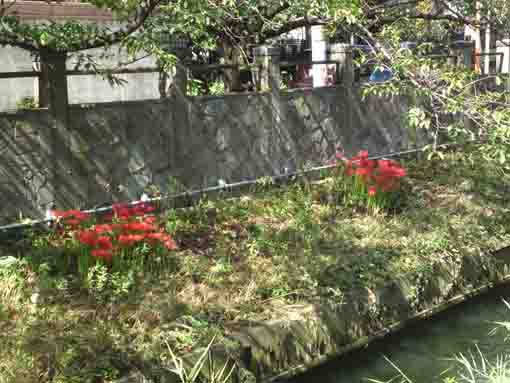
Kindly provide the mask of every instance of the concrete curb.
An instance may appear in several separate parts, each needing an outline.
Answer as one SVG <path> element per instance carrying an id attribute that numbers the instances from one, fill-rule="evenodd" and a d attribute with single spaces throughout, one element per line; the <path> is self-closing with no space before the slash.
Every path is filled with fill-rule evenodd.
<path id="1" fill-rule="evenodd" d="M 429 317 L 500 285 L 510 282 L 510 246 L 489 254 L 463 256 L 459 262 L 437 261 L 429 273 L 412 275 L 406 278 L 396 279 L 376 289 L 361 288 L 351 289 L 340 302 L 320 297 L 317 302 L 299 306 L 290 306 L 281 319 L 247 325 L 232 331 L 228 338 L 231 344 L 228 348 L 219 352 L 223 356 L 217 359 L 224 360 L 225 354 L 229 354 L 239 364 L 238 375 L 232 381 L 238 381 L 241 370 L 253 375 L 257 382 L 271 382 L 289 378 L 363 346 L 375 340 L 395 332 L 412 323 Z"/>

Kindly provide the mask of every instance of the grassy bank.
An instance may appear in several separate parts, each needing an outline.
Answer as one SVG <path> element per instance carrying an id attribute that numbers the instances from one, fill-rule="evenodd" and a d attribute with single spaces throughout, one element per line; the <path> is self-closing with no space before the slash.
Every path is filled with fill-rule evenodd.
<path id="1" fill-rule="evenodd" d="M 485 253 L 510 245 L 509 192 L 510 180 L 502 171 L 481 161 L 470 162 L 463 156 L 450 154 L 443 160 L 404 163 L 408 174 L 403 180 L 391 210 L 375 212 L 359 204 L 351 203 L 338 194 L 338 179 L 331 178 L 315 183 L 275 187 L 261 183 L 253 192 L 239 198 L 204 201 L 197 207 L 166 212 L 157 218 L 177 243 L 177 249 L 157 255 L 166 259 L 156 268 L 139 268 L 111 274 L 99 267 L 85 283 L 72 273 L 63 273 L 56 265 L 63 249 L 53 249 L 48 238 L 35 238 L 24 250 L 21 258 L 6 261 L 0 269 L 0 382 L 110 382 L 137 371 L 153 379 L 170 363 L 167 344 L 183 355 L 209 342 L 212 337 L 228 346 L 228 334 L 243 324 L 279 318 L 288 306 L 327 300 L 339 303 L 347 291 L 357 286 L 375 288 L 391 278 L 405 276 L 416 281 L 416 295 L 423 276 L 433 272 L 431 265 L 440 260 L 459 261 L 463 255 Z"/>

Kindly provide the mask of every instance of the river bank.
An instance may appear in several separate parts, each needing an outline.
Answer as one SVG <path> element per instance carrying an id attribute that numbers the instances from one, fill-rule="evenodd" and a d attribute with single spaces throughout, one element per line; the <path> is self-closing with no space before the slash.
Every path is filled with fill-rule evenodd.
<path id="1" fill-rule="evenodd" d="M 481 369 L 482 361 L 479 351 L 490 365 L 494 366 L 500 358 L 507 354 L 510 347 L 507 340 L 508 333 L 503 329 L 498 327 L 497 322 L 507 322 L 510 318 L 510 310 L 502 300 L 510 300 L 510 286 L 504 286 L 455 306 L 432 318 L 416 323 L 393 335 L 372 343 L 366 347 L 337 359 L 329 363 L 295 378 L 288 383 L 322 382 L 327 383 L 359 383 L 374 379 L 385 382 L 400 375 L 390 363 L 394 363 L 414 383 L 423 383 L 453 381 L 462 381 L 459 375 L 467 373 L 466 369 L 453 359 L 463 354 Z"/>
<path id="2" fill-rule="evenodd" d="M 505 251 L 495 252 L 510 245 L 509 195 L 510 183 L 507 177 L 483 162 L 473 163 L 454 153 L 443 160 L 405 163 L 408 173 L 392 210 L 374 213 L 355 206 L 338 204 L 336 179 L 328 178 L 318 183 L 300 183 L 278 187 L 261 183 L 256 190 L 239 198 L 205 201 L 193 208 L 168 211 L 154 218 L 174 237 L 177 248 L 165 255 L 165 264 L 153 271 L 142 269 L 113 274 L 101 269 L 84 281 L 60 268 L 57 255 L 81 249 L 71 235 L 63 248 L 55 248 L 56 238 L 36 237 L 11 267 L 3 267 L 0 285 L 1 323 L 0 347 L 1 371 L 15 371 L 13 377 L 35 382 L 54 381 L 55 376 L 87 383 L 92 375 L 101 381 L 116 381 L 134 373 L 153 380 L 170 379 L 168 345 L 183 358 L 189 358 L 215 337 L 214 354 L 220 362 L 229 359 L 238 363 L 237 376 L 262 382 L 284 377 L 309 369 L 377 336 L 407 324 L 411 318 L 423 316 L 461 300 L 466 296 L 504 281 L 510 273 L 510 258 Z M 138 255 L 150 256 L 140 248 Z"/>

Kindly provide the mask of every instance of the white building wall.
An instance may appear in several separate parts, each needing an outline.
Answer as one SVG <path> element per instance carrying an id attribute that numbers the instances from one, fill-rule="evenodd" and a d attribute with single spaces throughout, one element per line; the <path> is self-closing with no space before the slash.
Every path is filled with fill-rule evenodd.
<path id="1" fill-rule="evenodd" d="M 158 73 L 141 73 L 139 74 L 127 74 L 118 76 L 128 82 L 122 86 L 112 86 L 104 79 L 99 76 L 69 76 L 68 80 L 70 104 L 152 99 L 159 98 L 158 83 Z M 0 111 L 16 109 L 18 102 L 26 97 L 37 97 L 38 93 L 37 78 L 16 78 L 14 79 L 0 79 Z M 12 47 L 0 47 L 0 72 L 33 71 L 32 57 L 27 51 Z M 111 49 L 112 57 L 98 61 L 108 67 L 114 68 L 118 62 L 129 62 L 128 54 Z M 146 67 L 156 67 L 155 58 L 149 57 L 128 66 L 129 68 Z M 105 51 L 100 49 L 82 52 L 98 56 Z M 72 55 L 68 61 L 68 69 L 74 69 L 75 59 Z"/>

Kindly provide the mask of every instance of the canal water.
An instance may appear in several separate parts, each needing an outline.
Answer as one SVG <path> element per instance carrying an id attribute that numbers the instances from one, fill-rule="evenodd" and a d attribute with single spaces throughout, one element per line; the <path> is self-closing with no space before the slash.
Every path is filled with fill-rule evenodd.
<path id="1" fill-rule="evenodd" d="M 292 383 L 349 383 L 368 382 L 373 379 L 385 382 L 393 378 L 393 382 L 403 382 L 401 378 L 394 378 L 399 375 L 387 360 L 388 359 L 401 369 L 413 383 L 444 383 L 446 377 L 456 377 L 457 382 L 466 382 L 460 378 L 460 373 L 467 370 L 454 370 L 450 366 L 460 367 L 449 359 L 461 353 L 469 357 L 471 351 L 476 356 L 478 346 L 490 362 L 495 362 L 499 356 L 510 353 L 510 339 L 505 342 L 505 337 L 510 335 L 506 330 L 500 329 L 494 335 L 490 332 L 497 327 L 494 322 L 503 321 L 510 321 L 510 309 L 503 303 L 503 299 L 510 303 L 510 287 L 504 287 L 483 295 L 445 311 L 430 319 L 426 319 L 399 332 L 377 341 L 362 349 L 349 354 L 291 380 Z M 501 382 L 510 383 L 510 373 L 509 378 Z M 480 357 L 474 358 L 480 365 Z"/>

